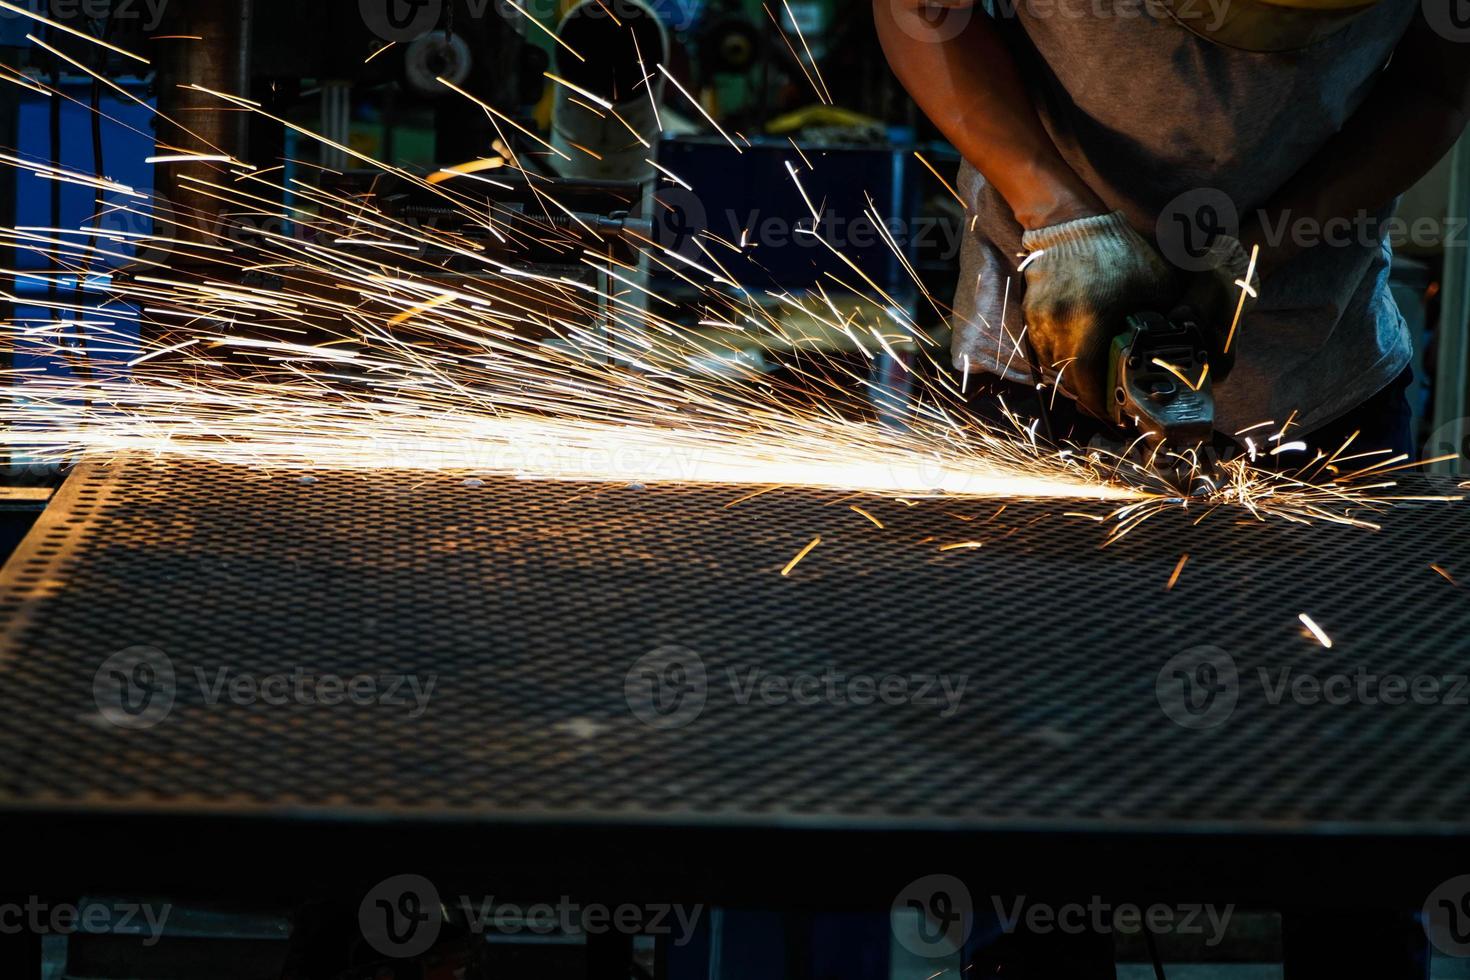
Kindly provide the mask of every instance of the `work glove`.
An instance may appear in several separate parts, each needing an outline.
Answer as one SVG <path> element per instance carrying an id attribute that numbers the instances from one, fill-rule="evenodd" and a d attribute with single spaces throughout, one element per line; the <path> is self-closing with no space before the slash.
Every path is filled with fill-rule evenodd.
<path id="1" fill-rule="evenodd" d="M 1218 235 L 1204 258 L 1207 268 L 1187 274 L 1179 305 L 1188 309 L 1203 333 L 1209 351 L 1211 376 L 1216 380 L 1223 380 L 1230 373 L 1241 338 L 1235 312 L 1240 306 L 1242 323 L 1254 304 L 1260 287 L 1259 273 L 1253 273 L 1249 291 L 1240 287 L 1249 269 L 1249 253 L 1239 240 L 1227 235 Z M 1234 323 L 1237 328 L 1233 337 L 1229 334 Z M 1240 305 L 1243 291 L 1245 303 Z"/>
<path id="2" fill-rule="evenodd" d="M 1060 376 L 1061 388 L 1091 414 L 1106 419 L 1105 393 L 1110 349 L 1113 338 L 1123 331 L 1127 315 L 1144 311 L 1166 311 L 1172 309 L 1180 287 L 1173 272 L 1151 244 L 1138 234 L 1119 212 L 1078 219 L 1024 233 L 1021 244 L 1029 254 L 1023 266 L 1026 286 L 1024 308 L 1028 337 L 1046 377 Z"/>

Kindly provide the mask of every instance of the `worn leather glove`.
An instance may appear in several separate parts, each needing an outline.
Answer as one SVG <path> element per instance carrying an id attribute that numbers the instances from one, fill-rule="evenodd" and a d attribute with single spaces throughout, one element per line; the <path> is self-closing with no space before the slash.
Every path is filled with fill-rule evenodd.
<path id="1" fill-rule="evenodd" d="M 1117 211 L 1026 232 L 1021 243 L 1031 256 L 1023 268 L 1026 286 L 1024 309 L 1028 334 L 1044 373 L 1052 378 L 1060 371 L 1061 387 L 1090 413 L 1106 419 L 1105 392 L 1111 341 L 1122 331 L 1125 317 L 1135 312 L 1172 310 L 1180 286 L 1173 272 L 1151 244 L 1138 234 Z"/>
<path id="2" fill-rule="evenodd" d="M 1225 235 L 1218 235 L 1204 259 L 1210 268 L 1188 274 L 1184 291 L 1178 305 L 1189 308 L 1204 333 L 1209 350 L 1212 378 L 1222 381 L 1231 372 L 1240 338 L 1239 328 L 1232 339 L 1229 335 L 1243 293 L 1240 285 L 1249 269 L 1249 254 L 1238 239 Z M 1252 278 L 1250 291 L 1245 291 L 1245 302 L 1241 312 L 1242 322 L 1254 304 L 1260 285 L 1260 276 L 1257 272 Z"/>

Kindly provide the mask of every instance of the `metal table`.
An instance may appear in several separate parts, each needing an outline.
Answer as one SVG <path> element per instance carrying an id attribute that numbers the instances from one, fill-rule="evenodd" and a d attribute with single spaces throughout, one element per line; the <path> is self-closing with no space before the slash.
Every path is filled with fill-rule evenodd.
<path id="1" fill-rule="evenodd" d="M 1118 890 L 1201 899 L 1420 902 L 1434 884 L 1470 867 L 1470 710 L 1459 678 L 1469 667 L 1470 569 L 1470 527 L 1463 504 L 1403 504 L 1384 516 L 1384 530 L 1252 522 L 1243 514 L 1167 513 L 1106 549 L 1098 502 L 881 499 L 785 488 L 747 498 L 751 488 L 587 485 L 433 472 L 264 471 L 202 462 L 126 458 L 75 470 L 0 576 L 1 812 L 15 842 L 8 887 L 166 888 L 205 893 L 349 888 L 396 872 L 494 877 L 506 889 L 882 907 L 916 875 L 949 872 L 988 890 Z M 1362 676 L 1379 695 L 1404 677 L 1407 704 L 1359 694 Z M 284 882 L 273 859 L 284 852 L 314 857 Z M 1408 480 L 1408 492 L 1454 491 L 1453 481 Z M 1301 627 L 1304 611 L 1333 639 L 1327 650 Z M 784 577 L 781 569 L 817 535 L 822 541 Z M 1172 591 L 1164 587 L 1183 553 L 1191 556 Z"/>

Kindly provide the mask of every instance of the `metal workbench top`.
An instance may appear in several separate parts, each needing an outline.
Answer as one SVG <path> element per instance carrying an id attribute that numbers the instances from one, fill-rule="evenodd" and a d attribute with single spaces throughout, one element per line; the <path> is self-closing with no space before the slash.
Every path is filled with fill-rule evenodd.
<path id="1" fill-rule="evenodd" d="M 752 488 L 592 485 L 409 471 L 267 471 L 206 462 L 131 458 L 85 465 L 73 473 L 0 577 L 1 809 L 14 817 L 221 818 L 347 826 L 397 820 L 484 827 L 558 827 L 1059 835 L 1082 840 L 1163 835 L 1459 839 L 1470 829 L 1470 590 L 1470 524 L 1464 503 L 1402 504 L 1381 517 L 1383 530 L 1252 521 L 1244 514 L 1166 513 L 1104 549 L 1103 502 L 890 499 L 786 488 L 747 498 Z M 1454 482 L 1408 479 L 1407 492 L 1455 492 Z M 1303 611 L 1333 640 L 1328 650 L 1301 625 Z M 819 535 L 822 541 L 783 577 L 791 557 Z"/>

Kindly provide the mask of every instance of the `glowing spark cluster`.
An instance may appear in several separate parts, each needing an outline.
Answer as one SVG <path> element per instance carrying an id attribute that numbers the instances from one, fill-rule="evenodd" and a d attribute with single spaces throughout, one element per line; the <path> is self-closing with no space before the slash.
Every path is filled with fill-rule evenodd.
<path id="1" fill-rule="evenodd" d="M 515 151 L 512 137 L 528 140 L 536 155 L 563 154 L 495 108 L 446 81 L 445 86 L 478 106 L 499 135 L 491 157 L 422 177 L 311 133 L 244 98 L 191 85 L 228 111 L 252 112 L 352 158 L 359 167 L 431 201 L 450 220 L 429 225 L 407 217 L 375 193 L 353 193 L 307 182 L 275 160 L 253 165 L 219 152 L 167 152 L 152 159 L 192 164 L 180 179 L 191 196 L 217 204 L 217 220 L 105 178 L 15 156 L 0 157 L 11 166 L 104 194 L 105 205 L 85 227 L 0 227 L 0 240 L 43 265 L 5 273 L 35 283 L 76 285 L 43 302 L 0 291 L 4 301 L 46 309 L 46 315 L 3 322 L 15 350 L 43 366 L 13 368 L 0 385 L 0 440 L 19 458 L 54 460 L 138 450 L 278 467 L 394 467 L 452 469 L 540 478 L 810 486 L 907 496 L 1088 498 L 1113 502 L 1112 539 L 1181 502 L 1176 491 L 1151 475 L 1153 461 L 1043 441 L 1032 422 L 1006 410 L 1006 426 L 982 424 L 965 409 L 965 379 L 954 375 L 939 344 L 878 283 L 820 235 L 812 236 L 846 268 L 801 292 L 758 288 L 739 262 L 754 267 L 752 246 L 703 232 L 673 250 L 631 227 L 623 237 L 637 261 L 618 256 L 607 233 L 555 197 L 555 183 Z M 1389 472 L 1401 459 L 1367 462 L 1339 451 L 1292 473 L 1256 469 L 1246 457 L 1223 464 L 1213 495 L 1190 503 L 1204 513 L 1226 505 L 1294 521 L 1326 520 L 1373 526 L 1358 515 L 1383 503 L 1361 480 Z M 650 289 L 641 268 L 658 268 L 694 291 L 697 323 L 674 319 L 679 305 Z M 884 357 L 907 374 L 915 391 L 901 400 L 873 379 Z M 552 273 L 517 259 L 534 243 L 587 275 Z M 815 167 L 797 148 L 806 173 L 787 168 L 816 226 L 822 197 L 803 186 Z M 814 353 L 813 328 L 850 344 L 852 358 L 824 358 Z M 528 191 L 536 206 L 512 208 L 495 196 L 517 185 Z M 12 72 L 2 79 L 63 98 L 40 79 Z M 691 188 L 682 177 L 655 163 L 661 187 Z M 891 236 L 884 236 L 926 300 L 936 308 Z M 702 113 L 700 106 L 661 63 L 653 67 Z M 613 106 L 598 94 L 572 86 L 595 106 Z M 980 541 L 961 541 L 939 550 L 978 549 Z M 1272 454 L 1297 448 L 1277 437 Z M 706 117 L 738 154 L 737 141 Z"/>

